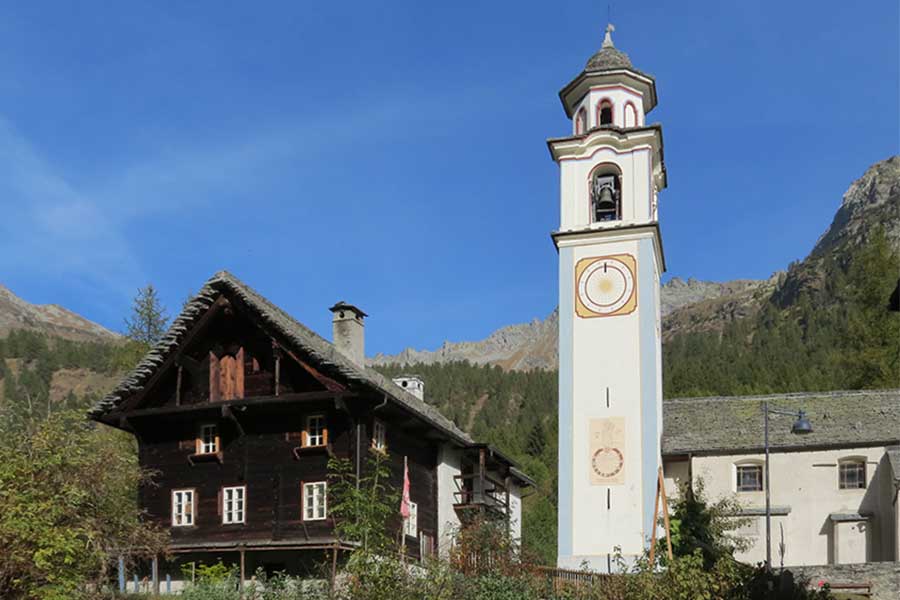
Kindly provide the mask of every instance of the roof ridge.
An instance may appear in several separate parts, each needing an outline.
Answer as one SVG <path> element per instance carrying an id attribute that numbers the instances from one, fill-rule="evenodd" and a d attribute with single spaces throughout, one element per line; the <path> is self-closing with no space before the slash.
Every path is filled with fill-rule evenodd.
<path id="1" fill-rule="evenodd" d="M 688 397 L 665 398 L 663 403 L 707 402 L 712 401 L 745 401 L 783 399 L 795 399 L 829 397 L 866 396 L 900 394 L 900 388 L 882 388 L 877 389 L 838 390 L 818 391 L 809 391 L 737 396 L 710 396 Z"/>

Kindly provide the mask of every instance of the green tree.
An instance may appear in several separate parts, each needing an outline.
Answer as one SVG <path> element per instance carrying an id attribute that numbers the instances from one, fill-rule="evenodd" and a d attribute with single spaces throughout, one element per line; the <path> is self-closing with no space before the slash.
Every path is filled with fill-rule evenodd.
<path id="1" fill-rule="evenodd" d="M 135 491 L 147 476 L 139 469 L 132 441 L 118 432 L 98 430 L 85 421 L 80 410 L 53 414 L 38 423 L 33 430 L 21 430 L 0 440 L 0 548 L 0 597 L 7 599 L 67 600 L 86 596 L 88 584 L 101 585 L 105 583 L 111 563 L 122 549 L 134 554 L 155 554 L 163 550 L 167 534 L 142 522 L 135 500 Z"/>
<path id="2" fill-rule="evenodd" d="M 390 546 L 392 539 L 387 527 L 399 509 L 400 493 L 390 485 L 390 470 L 384 453 L 371 448 L 361 472 L 358 476 L 351 460 L 332 458 L 328 460 L 329 478 L 329 514 L 334 520 L 336 533 L 341 540 L 358 543 L 363 553 L 383 552 Z"/>
<path id="3" fill-rule="evenodd" d="M 131 316 L 125 319 L 126 335 L 129 339 L 149 347 L 158 341 L 165 332 L 168 321 L 168 317 L 156 289 L 151 283 L 144 287 L 139 289 L 133 301 Z"/>

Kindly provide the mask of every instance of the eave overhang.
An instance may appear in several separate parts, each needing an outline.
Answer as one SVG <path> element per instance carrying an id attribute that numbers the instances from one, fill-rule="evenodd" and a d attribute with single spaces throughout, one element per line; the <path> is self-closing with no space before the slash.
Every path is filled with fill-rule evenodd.
<path id="1" fill-rule="evenodd" d="M 649 147 L 653 156 L 654 182 L 659 190 L 667 188 L 667 173 L 664 161 L 664 143 L 661 124 L 656 123 L 645 126 L 630 128 L 620 128 L 612 126 L 595 127 L 580 135 L 547 139 L 547 146 L 553 160 L 558 163 L 568 160 L 577 160 L 590 158 L 597 150 L 606 147 L 611 147 L 620 152 L 638 149 L 642 147 Z"/>
<path id="2" fill-rule="evenodd" d="M 592 243 L 599 239 L 607 237 L 614 237 L 621 239 L 629 234 L 637 238 L 651 234 L 659 263 L 660 272 L 666 272 L 666 265 L 662 242 L 661 232 L 658 222 L 642 223 L 612 222 L 616 224 L 605 223 L 601 226 L 597 224 L 588 227 L 575 230 L 555 231 L 550 234 L 557 249 L 565 245 L 579 245 L 583 243 Z"/>
<path id="3" fill-rule="evenodd" d="M 583 71 L 577 76 L 558 93 L 567 116 L 571 119 L 577 106 L 592 87 L 599 87 L 607 85 L 623 84 L 633 88 L 642 95 L 643 103 L 643 111 L 646 116 L 657 104 L 657 96 L 654 77 L 633 69 L 620 68 L 598 71 Z"/>

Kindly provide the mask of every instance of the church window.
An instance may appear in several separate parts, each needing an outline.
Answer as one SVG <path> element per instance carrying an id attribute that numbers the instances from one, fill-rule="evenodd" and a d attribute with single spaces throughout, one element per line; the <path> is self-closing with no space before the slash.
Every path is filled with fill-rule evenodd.
<path id="1" fill-rule="evenodd" d="M 852 459 L 840 462 L 838 466 L 839 480 L 839 489 L 866 489 L 866 466 L 865 461 L 861 460 Z"/>
<path id="2" fill-rule="evenodd" d="M 587 128 L 586 124 L 587 122 L 587 114 L 584 108 L 581 108 L 578 112 L 576 116 L 575 129 L 575 134 L 580 135 L 586 132 Z"/>
<path id="3" fill-rule="evenodd" d="M 633 104 L 630 102 L 625 105 L 624 112 L 625 121 L 624 124 L 626 128 L 635 127 L 637 126 L 637 115 L 636 110 Z"/>
<path id="4" fill-rule="evenodd" d="M 600 102 L 597 109 L 598 123 L 600 126 L 613 125 L 613 106 L 611 100 L 605 99 Z"/>
<path id="5" fill-rule="evenodd" d="M 736 466 L 736 492 L 746 492 L 763 491 L 763 466 L 760 464 L 745 464 Z"/>
<path id="6" fill-rule="evenodd" d="M 602 167 L 593 174 L 591 182 L 591 205 L 593 222 L 615 221 L 622 219 L 621 208 L 621 179 L 617 170 L 613 167 Z"/>

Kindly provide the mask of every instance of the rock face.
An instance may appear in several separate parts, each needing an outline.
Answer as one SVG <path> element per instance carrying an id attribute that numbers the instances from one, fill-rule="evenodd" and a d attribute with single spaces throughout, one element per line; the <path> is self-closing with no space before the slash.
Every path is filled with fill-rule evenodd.
<path id="1" fill-rule="evenodd" d="M 0 336 L 5 336 L 10 330 L 23 329 L 38 331 L 68 339 L 82 341 L 92 341 L 96 340 L 111 341 L 120 337 L 98 324 L 88 320 L 58 305 L 34 305 L 22 299 L 0 284 Z"/>
<path id="2" fill-rule="evenodd" d="M 466 361 L 476 364 L 496 364 L 507 370 L 555 369 L 558 363 L 558 308 L 543 320 L 536 319 L 529 323 L 504 327 L 494 332 L 484 340 L 472 342 L 445 342 L 437 351 L 423 351 L 409 348 L 396 355 L 379 354 L 368 360 L 369 365 L 404 364 L 430 364 L 460 361 Z M 750 295 L 753 291 L 765 286 L 767 282 L 751 280 L 741 280 L 724 283 L 698 281 L 692 278 L 686 281 L 676 277 L 662 287 L 662 315 L 674 314 L 684 307 L 735 295 Z"/>
<path id="3" fill-rule="evenodd" d="M 848 189 L 830 227 L 821 237 L 808 257 L 785 272 L 777 272 L 767 280 L 738 280 L 722 283 L 674 278 L 661 287 L 661 310 L 663 317 L 663 339 L 667 340 L 678 334 L 693 331 L 721 330 L 728 322 L 756 315 L 763 303 L 771 300 L 782 306 L 789 306 L 800 290 L 821 284 L 821 262 L 830 257 L 838 257 L 848 245 L 863 243 L 875 224 L 881 224 L 889 240 L 900 241 L 900 157 L 895 156 L 874 165 Z M 495 364 L 510 370 L 552 369 L 557 367 L 557 342 L 558 314 L 555 309 L 547 319 L 501 328 L 482 341 L 453 343 L 447 341 L 436 351 L 405 350 L 397 355 L 379 355 L 367 360 L 371 365 L 424 363 L 431 364 L 465 360 L 475 364 Z"/>

